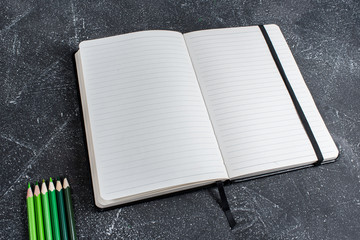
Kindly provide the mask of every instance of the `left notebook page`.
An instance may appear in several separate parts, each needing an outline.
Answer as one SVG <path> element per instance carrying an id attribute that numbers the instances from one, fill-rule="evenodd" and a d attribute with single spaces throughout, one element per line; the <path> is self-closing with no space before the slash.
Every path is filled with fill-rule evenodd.
<path id="1" fill-rule="evenodd" d="M 215 136 L 182 34 L 170 31 L 146 31 L 81 42 L 76 58 L 88 145 L 96 206 L 105 207 L 159 195 L 213 182 L 217 180 L 228 179 L 227 174 Z"/>

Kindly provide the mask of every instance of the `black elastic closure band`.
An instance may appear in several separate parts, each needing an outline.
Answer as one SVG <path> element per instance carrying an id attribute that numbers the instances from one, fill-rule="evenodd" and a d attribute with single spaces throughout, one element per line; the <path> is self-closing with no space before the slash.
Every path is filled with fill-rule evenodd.
<path id="1" fill-rule="evenodd" d="M 219 203 L 223 211 L 224 212 L 227 219 L 230 227 L 233 228 L 236 224 L 236 222 L 231 212 L 224 189 L 223 184 L 223 182 L 219 181 L 217 182 L 216 182 L 218 189 L 220 197 L 220 203 Z"/>
<path id="2" fill-rule="evenodd" d="M 318 144 L 311 129 L 309 124 L 301 107 L 291 86 L 283 68 L 277 54 L 264 26 L 263 25 L 259 25 L 259 27 L 264 37 L 270 51 L 275 62 L 279 72 L 283 80 L 290 95 L 298 115 L 310 141 L 314 150 L 318 160 L 317 161 L 314 165 L 320 165 L 323 161 L 324 159 Z"/>

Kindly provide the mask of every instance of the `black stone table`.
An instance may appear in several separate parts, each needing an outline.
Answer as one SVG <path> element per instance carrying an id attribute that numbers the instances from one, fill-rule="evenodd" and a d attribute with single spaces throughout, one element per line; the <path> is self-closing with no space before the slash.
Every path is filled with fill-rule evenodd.
<path id="1" fill-rule="evenodd" d="M 204 1 L 93 1 L 24 1 L 6 0 L 0 2 L 0 75 L 0 170 L 0 239 L 24 239 L 28 237 L 25 196 L 28 182 L 59 176 L 67 176 L 73 188 L 73 200 L 79 239 L 360 239 L 360 73 L 360 2 L 355 0 L 309 1 L 220 1 L 216 0 Z M 337 144 L 341 155 L 335 163 L 229 185 L 225 189 L 234 216 L 238 224 L 231 230 L 217 202 L 217 193 L 214 187 L 207 187 L 159 198 L 101 212 L 95 207 L 91 187 L 89 167 L 74 58 L 80 41 L 148 29 L 168 29 L 186 32 L 204 29 L 263 24 L 274 23 L 281 27 L 307 84 L 330 132 Z"/>

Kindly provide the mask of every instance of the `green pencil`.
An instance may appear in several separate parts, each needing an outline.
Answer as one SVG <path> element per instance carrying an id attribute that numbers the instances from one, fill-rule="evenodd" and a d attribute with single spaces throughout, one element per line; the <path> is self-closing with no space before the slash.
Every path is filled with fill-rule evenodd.
<path id="1" fill-rule="evenodd" d="M 28 219 L 29 237 L 30 240 L 35 240 L 37 239 L 36 230 L 35 214 L 34 203 L 34 199 L 33 194 L 30 183 L 28 183 L 27 198 L 26 196 L 27 202 L 27 207 Z"/>
<path id="2" fill-rule="evenodd" d="M 53 239 L 52 234 L 51 220 L 50 211 L 49 200 L 47 187 L 46 186 L 44 178 L 43 181 L 41 188 L 41 198 L 43 213 L 44 222 L 45 230 L 45 235 L 47 240 L 51 240 Z"/>
<path id="3" fill-rule="evenodd" d="M 75 222 L 73 208 L 72 204 L 71 197 L 70 187 L 68 182 L 66 178 L 64 178 L 63 183 L 63 188 L 65 201 L 65 205 L 67 217 L 67 221 L 69 230 L 69 236 L 71 240 L 76 240 Z"/>
<path id="4" fill-rule="evenodd" d="M 59 216 L 59 220 L 61 236 L 62 240 L 67 240 L 68 238 L 68 233 L 66 219 L 66 214 L 65 209 L 63 192 L 61 183 L 58 177 L 56 185 L 56 193 L 58 208 Z"/>
<path id="5" fill-rule="evenodd" d="M 51 218 L 53 233 L 53 238 L 56 240 L 61 240 L 59 223 L 58 214 L 57 204 L 56 197 L 55 188 L 51 177 L 50 176 L 49 187 L 49 198 L 50 202 Z"/>
<path id="6" fill-rule="evenodd" d="M 45 239 L 44 232 L 43 222 L 42 209 L 41 201 L 40 190 L 38 184 L 38 182 L 36 182 L 34 192 L 35 198 L 34 196 L 35 208 L 36 218 L 37 232 L 37 236 L 39 240 L 43 240 Z"/>

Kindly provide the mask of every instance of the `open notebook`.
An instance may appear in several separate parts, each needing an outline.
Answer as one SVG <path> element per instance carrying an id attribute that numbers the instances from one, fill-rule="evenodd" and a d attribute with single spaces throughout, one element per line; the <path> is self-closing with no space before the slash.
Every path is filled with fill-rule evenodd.
<path id="1" fill-rule="evenodd" d="M 81 42 L 79 51 L 75 54 L 81 95 L 96 206 L 103 208 L 208 184 L 218 181 L 240 179 L 313 164 L 318 161 L 319 157 L 302 122 L 274 57 L 277 57 L 308 123 L 324 162 L 333 160 L 338 156 L 338 151 L 317 109 L 281 32 L 277 25 L 255 26 L 197 31 L 184 34 L 172 31 L 145 31 Z"/>

